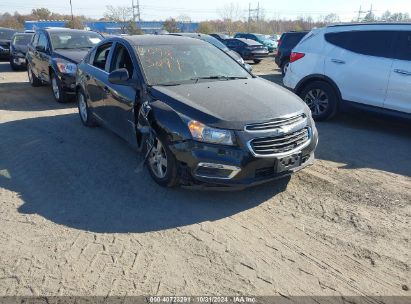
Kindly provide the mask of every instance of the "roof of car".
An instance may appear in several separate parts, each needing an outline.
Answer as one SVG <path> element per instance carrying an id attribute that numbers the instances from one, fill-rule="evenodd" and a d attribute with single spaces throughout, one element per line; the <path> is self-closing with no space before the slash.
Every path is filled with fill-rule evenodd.
<path id="1" fill-rule="evenodd" d="M 227 40 L 238 40 L 243 42 L 249 45 L 260 45 L 260 43 L 254 40 L 245 38 L 232 38 Z"/>
<path id="2" fill-rule="evenodd" d="M 91 32 L 96 33 L 98 32 L 85 30 L 74 29 L 58 27 L 46 27 L 48 28 L 43 28 L 39 30 L 44 30 L 51 33 L 61 33 L 78 32 Z"/>
<path id="3" fill-rule="evenodd" d="M 172 35 L 134 35 L 132 36 L 122 37 L 122 39 L 127 40 L 130 44 L 135 45 L 156 45 L 162 44 L 166 45 L 181 44 L 201 44 L 206 43 L 199 39 L 193 39 L 189 37 L 178 36 Z"/>
<path id="4" fill-rule="evenodd" d="M 327 27 L 338 27 L 355 26 L 382 26 L 380 25 L 387 26 L 393 26 L 404 25 L 411 26 L 411 23 L 399 22 L 375 22 L 373 23 L 351 23 L 343 24 L 345 23 L 339 24 L 330 25 Z"/>

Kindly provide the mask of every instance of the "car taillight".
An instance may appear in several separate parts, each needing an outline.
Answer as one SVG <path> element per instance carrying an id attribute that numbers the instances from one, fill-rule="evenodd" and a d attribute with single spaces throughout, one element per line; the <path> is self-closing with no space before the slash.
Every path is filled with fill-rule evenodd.
<path id="1" fill-rule="evenodd" d="M 282 40 L 278 40 L 277 43 L 278 43 L 278 47 L 280 47 L 282 43 Z"/>
<path id="2" fill-rule="evenodd" d="M 305 54 L 304 53 L 292 52 L 290 56 L 290 61 L 291 63 L 299 60 L 305 56 Z"/>

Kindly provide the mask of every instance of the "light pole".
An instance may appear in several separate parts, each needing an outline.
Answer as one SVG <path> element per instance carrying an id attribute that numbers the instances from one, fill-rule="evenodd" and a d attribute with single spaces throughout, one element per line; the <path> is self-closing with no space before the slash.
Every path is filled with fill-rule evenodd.
<path id="1" fill-rule="evenodd" d="M 72 22 L 74 20 L 73 11 L 72 4 L 72 0 L 70 0 L 71 15 Z"/>

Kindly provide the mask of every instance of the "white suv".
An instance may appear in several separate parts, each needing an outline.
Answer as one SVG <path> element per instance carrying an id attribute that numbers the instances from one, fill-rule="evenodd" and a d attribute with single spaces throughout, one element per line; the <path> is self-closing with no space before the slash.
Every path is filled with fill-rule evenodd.
<path id="1" fill-rule="evenodd" d="M 346 105 L 376 109 L 381 111 L 400 116 L 411 117 L 411 23 L 406 24 L 361 24 L 332 26 L 325 28 L 313 30 L 294 48 L 290 59 L 291 63 L 284 79 L 284 85 L 293 90 L 305 101 L 312 111 L 313 117 L 318 120 L 324 120 L 332 117 L 341 108 Z"/>

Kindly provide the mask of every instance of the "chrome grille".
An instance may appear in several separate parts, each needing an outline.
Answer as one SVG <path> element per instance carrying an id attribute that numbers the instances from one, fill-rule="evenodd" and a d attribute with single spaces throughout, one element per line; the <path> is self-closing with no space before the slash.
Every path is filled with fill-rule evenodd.
<path id="1" fill-rule="evenodd" d="M 275 129 L 280 127 L 287 126 L 295 124 L 302 122 L 306 119 L 306 115 L 305 114 L 301 114 L 299 115 L 287 118 L 277 119 L 262 123 L 251 124 L 246 126 L 245 129 L 246 131 L 255 132 L 266 131 Z"/>
<path id="2" fill-rule="evenodd" d="M 270 137 L 258 138 L 251 140 L 250 145 L 251 148 L 256 155 L 266 156 L 284 153 L 303 147 L 310 139 L 310 128 L 305 128 L 298 131 L 274 137 Z"/>

